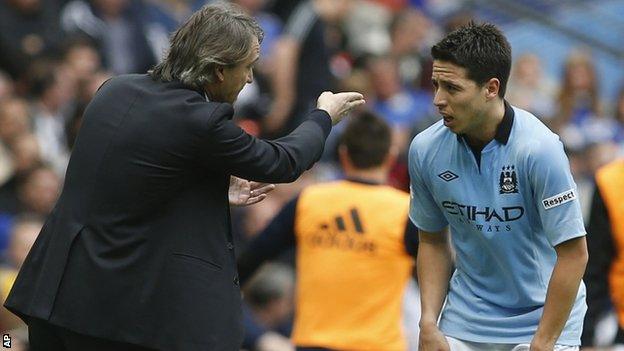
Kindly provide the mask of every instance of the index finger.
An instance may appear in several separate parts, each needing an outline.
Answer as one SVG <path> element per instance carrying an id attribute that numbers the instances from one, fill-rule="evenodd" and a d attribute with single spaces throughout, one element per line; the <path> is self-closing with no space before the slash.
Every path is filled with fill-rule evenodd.
<path id="1" fill-rule="evenodd" d="M 334 94 L 337 95 L 340 97 L 344 98 L 348 101 L 364 100 L 364 96 L 360 93 L 356 92 L 341 92 L 341 93 Z"/>
<path id="2" fill-rule="evenodd" d="M 274 185 L 270 183 L 264 183 L 260 182 L 250 181 L 250 188 L 253 189 L 254 189 L 266 186 L 267 185 Z"/>

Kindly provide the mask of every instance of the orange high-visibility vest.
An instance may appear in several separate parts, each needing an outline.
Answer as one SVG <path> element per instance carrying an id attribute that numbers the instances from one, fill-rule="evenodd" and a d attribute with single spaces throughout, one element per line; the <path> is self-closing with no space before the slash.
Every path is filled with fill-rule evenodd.
<path id="1" fill-rule="evenodd" d="M 340 181 L 310 187 L 303 191 L 297 202 L 295 229 L 297 244 L 297 282 L 295 319 L 292 339 L 296 346 L 312 346 L 340 350 L 356 350 L 397 351 L 406 349 L 406 342 L 402 330 L 402 298 L 415 260 L 405 251 L 404 235 L 408 217 L 409 195 L 387 186 L 366 184 L 348 181 Z"/>
<path id="2" fill-rule="evenodd" d="M 598 170 L 596 177 L 598 189 L 607 209 L 609 219 L 614 242 L 616 255 L 609 272 L 609 284 L 611 296 L 617 312 L 620 325 L 624 325 L 624 200 L 624 158 L 604 166 Z"/>

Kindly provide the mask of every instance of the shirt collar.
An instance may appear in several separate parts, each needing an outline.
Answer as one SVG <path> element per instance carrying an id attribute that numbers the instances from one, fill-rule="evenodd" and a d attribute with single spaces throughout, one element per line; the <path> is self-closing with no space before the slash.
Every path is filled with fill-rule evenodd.
<path id="1" fill-rule="evenodd" d="M 494 139 L 500 143 L 506 145 L 509 139 L 514 119 L 514 111 L 510 104 L 505 100 L 504 103 L 505 110 L 503 118 L 497 127 Z M 463 134 L 457 134 L 458 141 L 464 138 Z"/>
<path id="2" fill-rule="evenodd" d="M 345 177 L 345 180 L 356 183 L 371 185 L 382 185 L 382 183 L 379 183 L 379 182 L 359 177 L 358 177 L 349 176 Z"/>
<path id="3" fill-rule="evenodd" d="M 503 118 L 496 130 L 495 139 L 499 142 L 506 145 L 509 139 L 514 119 L 514 111 L 510 104 L 506 101 L 504 101 L 505 111 Z"/>

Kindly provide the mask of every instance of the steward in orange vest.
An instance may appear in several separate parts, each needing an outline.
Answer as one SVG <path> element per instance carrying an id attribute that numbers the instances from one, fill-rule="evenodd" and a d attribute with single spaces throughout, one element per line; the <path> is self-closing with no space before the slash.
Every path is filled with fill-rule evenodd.
<path id="1" fill-rule="evenodd" d="M 254 239 L 239 259 L 239 275 L 243 283 L 264 262 L 295 246 L 297 280 L 295 302 L 295 317 L 292 339 L 298 350 L 360 350 L 393 351 L 405 350 L 407 346 L 402 329 L 402 307 L 403 293 L 411 276 L 418 243 L 417 230 L 408 219 L 409 195 L 384 184 L 396 156 L 391 146 L 391 130 L 384 121 L 369 113 L 354 117 L 344 132 L 339 150 L 340 161 L 346 176 L 345 180 L 310 186 L 285 206 L 261 234 Z"/>

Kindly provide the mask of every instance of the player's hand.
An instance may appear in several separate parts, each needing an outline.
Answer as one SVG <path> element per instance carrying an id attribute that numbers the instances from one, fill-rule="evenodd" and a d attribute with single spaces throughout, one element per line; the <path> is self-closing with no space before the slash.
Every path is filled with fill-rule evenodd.
<path id="1" fill-rule="evenodd" d="M 335 93 L 337 94 L 326 91 L 320 95 L 317 101 L 317 108 L 324 110 L 330 115 L 333 125 L 337 124 L 341 119 L 353 109 L 358 106 L 363 105 L 365 101 L 362 94 L 354 92 Z"/>
<path id="2" fill-rule="evenodd" d="M 237 177 L 231 176 L 229 186 L 228 197 L 230 205 L 235 206 L 245 206 L 257 203 L 263 200 L 267 197 L 267 193 L 275 189 L 275 185 L 271 184 L 252 182 Z"/>
<path id="3" fill-rule="evenodd" d="M 533 339 L 528 350 L 531 351 L 553 351 L 555 346 L 554 342 L 550 343 L 546 342 L 542 342 L 536 339 Z"/>
<path id="4" fill-rule="evenodd" d="M 428 325 L 424 326 L 421 326 L 420 331 L 419 338 L 419 342 L 418 351 L 450 351 L 450 347 L 443 333 L 439 329 L 436 325 Z"/>

